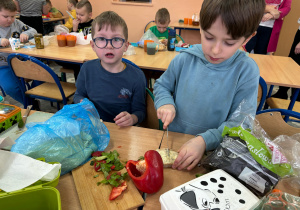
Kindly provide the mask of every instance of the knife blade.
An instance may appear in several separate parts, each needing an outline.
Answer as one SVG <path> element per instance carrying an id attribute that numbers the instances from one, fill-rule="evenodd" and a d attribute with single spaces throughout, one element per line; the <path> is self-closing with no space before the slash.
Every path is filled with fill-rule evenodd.
<path id="1" fill-rule="evenodd" d="M 27 106 L 27 108 L 23 116 L 22 115 L 22 119 L 19 121 L 18 126 L 19 130 L 23 129 L 26 123 L 27 118 L 32 107 L 32 105 L 28 105 L 30 106 Z"/>
<path id="2" fill-rule="evenodd" d="M 168 126 L 167 129 L 167 154 L 169 158 L 170 156 L 170 151 L 168 143 Z"/>

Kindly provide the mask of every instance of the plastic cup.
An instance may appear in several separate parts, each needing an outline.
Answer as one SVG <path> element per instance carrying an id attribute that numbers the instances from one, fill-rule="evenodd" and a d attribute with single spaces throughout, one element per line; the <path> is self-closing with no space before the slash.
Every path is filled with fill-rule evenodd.
<path id="1" fill-rule="evenodd" d="M 57 42 L 59 47 L 63 47 L 67 46 L 67 42 L 66 37 L 65 35 L 57 35 Z"/>
<path id="2" fill-rule="evenodd" d="M 190 19 L 189 17 L 188 22 L 189 25 L 193 25 L 193 22 L 191 17 Z"/>
<path id="3" fill-rule="evenodd" d="M 155 42 L 152 40 L 144 40 L 144 52 L 147 52 L 147 43 L 151 42 Z"/>
<path id="4" fill-rule="evenodd" d="M 150 55 L 155 55 L 158 50 L 158 45 L 159 44 L 155 43 L 148 42 L 147 45 L 147 54 Z"/>
<path id="5" fill-rule="evenodd" d="M 76 44 L 76 36 L 72 35 L 67 35 L 66 38 L 67 42 L 67 46 L 70 47 L 74 47 Z"/>
<path id="6" fill-rule="evenodd" d="M 189 18 L 184 18 L 184 24 L 188 24 Z"/>

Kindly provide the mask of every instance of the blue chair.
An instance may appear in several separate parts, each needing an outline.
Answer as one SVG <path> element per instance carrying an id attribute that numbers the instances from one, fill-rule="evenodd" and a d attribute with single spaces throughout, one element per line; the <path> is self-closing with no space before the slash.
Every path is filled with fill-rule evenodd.
<path id="1" fill-rule="evenodd" d="M 22 94 L 24 101 L 24 109 L 30 104 L 34 104 L 32 99 L 40 99 L 47 100 L 51 102 L 57 102 L 57 109 L 60 110 L 60 103 L 67 104 L 68 98 L 75 94 L 76 89 L 75 84 L 63 82 L 60 82 L 58 77 L 52 69 L 48 66 L 42 62 L 35 58 L 27 55 L 17 53 L 13 53 L 8 56 L 8 64 L 16 77 L 18 78 L 19 84 Z M 28 87 L 26 85 L 26 80 L 40 81 L 38 85 L 34 86 L 32 85 Z"/>
<path id="2" fill-rule="evenodd" d="M 260 125 L 266 132 L 270 137 L 272 139 L 273 139 L 280 135 L 286 135 L 291 136 L 297 133 L 300 133 L 300 128 L 294 127 L 288 124 L 287 123 L 283 118 L 286 117 L 291 117 L 296 118 L 300 121 L 300 113 L 289 110 L 283 109 L 266 109 L 268 110 L 264 110 L 257 112 L 256 119 L 259 123 Z"/>
<path id="3" fill-rule="evenodd" d="M 258 94 L 257 99 L 258 106 L 257 107 L 257 112 L 262 110 L 262 108 L 266 100 L 267 92 L 267 85 L 265 81 L 262 77 L 260 77 L 259 82 Z"/>
<path id="4" fill-rule="evenodd" d="M 155 21 L 151 20 L 153 21 L 151 21 L 148 23 L 146 25 L 144 29 L 144 33 L 150 28 L 155 25 L 156 25 Z"/>

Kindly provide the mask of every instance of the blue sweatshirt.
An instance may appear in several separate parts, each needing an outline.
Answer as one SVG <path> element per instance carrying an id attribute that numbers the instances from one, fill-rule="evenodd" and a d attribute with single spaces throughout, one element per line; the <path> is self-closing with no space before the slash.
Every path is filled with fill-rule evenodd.
<path id="1" fill-rule="evenodd" d="M 259 70 L 257 65 L 254 60 L 246 55 L 246 53 L 239 50 L 230 58 L 219 64 L 213 64 L 207 61 L 202 50 L 202 45 L 195 45 L 191 48 L 183 51 L 172 60 L 168 68 L 160 78 L 156 81 L 154 86 L 155 104 L 156 110 L 163 105 L 170 104 L 174 105 L 176 110 L 176 115 L 173 121 L 169 126 L 169 130 L 172 131 L 202 136 L 206 144 L 206 150 L 211 150 L 216 148 L 220 143 L 222 139 L 221 135 L 225 124 L 244 98 L 250 107 L 248 113 L 255 117 L 257 102 L 257 96 L 259 80 Z"/>
<path id="2" fill-rule="evenodd" d="M 126 67 L 121 73 L 111 73 L 105 70 L 100 63 L 100 59 L 96 59 L 87 62 L 82 65 L 80 72 L 76 81 L 76 85 L 77 89 L 74 96 L 74 102 L 79 103 L 81 99 L 86 98 L 93 102 L 101 118 L 105 121 L 110 122 L 114 122 L 113 119 L 121 112 L 126 111 L 131 114 L 135 114 L 138 118 L 138 124 L 144 120 L 146 113 L 146 101 L 145 96 L 146 92 L 146 80 L 143 72 L 129 64 L 126 63 Z"/>

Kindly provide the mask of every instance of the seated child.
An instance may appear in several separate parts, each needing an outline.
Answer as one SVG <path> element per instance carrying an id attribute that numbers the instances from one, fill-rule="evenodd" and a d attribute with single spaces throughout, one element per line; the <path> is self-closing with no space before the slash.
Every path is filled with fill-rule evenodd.
<path id="1" fill-rule="evenodd" d="M 76 19 L 76 5 L 78 2 L 78 0 L 68 0 L 67 2 L 67 6 L 68 10 L 73 17 L 74 18 Z M 71 32 L 73 28 L 73 20 L 70 16 L 64 25 L 69 29 L 70 33 Z"/>
<path id="2" fill-rule="evenodd" d="M 189 49 L 183 51 L 172 60 L 168 68 L 160 78 L 156 81 L 154 86 L 155 104 L 158 118 L 164 123 L 164 130 L 168 127 L 170 131 L 185 133 L 194 135 L 196 136 L 184 144 L 179 150 L 179 154 L 172 167 L 179 170 L 184 169 L 190 170 L 198 164 L 206 149 L 206 151 L 215 149 L 220 143 L 222 139 L 222 131 L 228 120 L 244 99 L 252 109 L 247 113 L 255 116 L 257 104 L 257 97 L 259 81 L 260 76 L 258 67 L 254 60 L 245 53 L 238 49 L 243 45 L 254 35 L 256 30 L 263 15 L 265 6 L 265 0 L 204 0 L 200 12 L 200 26 L 202 44 L 196 45 Z"/>
<path id="3" fill-rule="evenodd" d="M 17 10 L 16 5 L 13 0 L 0 0 L 0 43 L 1 47 L 9 47 L 10 43 L 9 42 L 9 38 L 19 38 L 21 42 L 25 42 L 29 39 L 33 37 L 38 32 L 33 28 L 29 27 L 19 20 L 14 18 L 16 14 Z M 7 58 L 9 54 L 7 53 L 0 52 L 0 86 L 4 89 L 5 93 L 9 95 L 16 100 L 23 103 L 23 99 L 18 85 L 18 81 L 15 81 L 15 76 L 11 74 L 10 68 L 8 67 Z"/>
<path id="4" fill-rule="evenodd" d="M 145 117 L 146 109 L 145 100 L 146 80 L 143 72 L 130 64 L 122 62 L 122 56 L 128 47 L 128 31 L 126 23 L 119 15 L 112 11 L 106 11 L 95 18 L 92 24 L 92 39 L 91 46 L 97 55 L 99 59 L 92 60 L 84 63 L 81 68 L 76 84 L 77 89 L 74 98 L 74 102 L 79 104 L 85 97 L 93 102 L 98 111 L 101 118 L 105 121 L 110 122 L 114 122 L 119 126 L 129 126 L 134 125 L 143 121 Z"/>
<path id="5" fill-rule="evenodd" d="M 53 7 L 52 8 L 52 4 L 50 0 L 46 0 L 46 10 L 48 11 L 47 15 L 43 15 L 43 18 L 61 18 L 62 16 L 62 15 L 59 10 Z M 45 23 L 44 24 L 44 33 L 42 34 L 49 34 L 50 32 L 54 32 L 54 27 L 60 23 L 54 22 L 47 22 Z"/>
<path id="6" fill-rule="evenodd" d="M 93 19 L 91 18 L 92 16 L 92 8 L 91 3 L 87 0 L 82 0 L 78 2 L 76 6 L 76 19 L 73 20 L 73 32 L 83 32 L 84 36 L 90 34 L 91 32 L 91 26 Z"/>
<path id="7" fill-rule="evenodd" d="M 155 16 L 155 21 L 156 25 L 151 27 L 149 30 L 151 30 L 160 41 L 165 45 L 167 45 L 168 39 L 168 31 L 169 27 L 168 26 L 170 22 L 170 15 L 167 9 L 166 8 L 162 8 L 158 10 Z"/>

